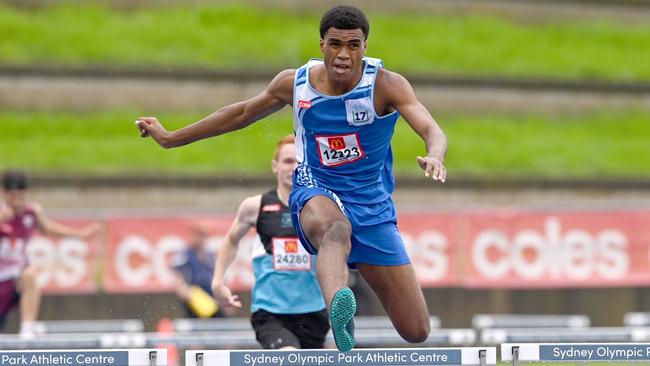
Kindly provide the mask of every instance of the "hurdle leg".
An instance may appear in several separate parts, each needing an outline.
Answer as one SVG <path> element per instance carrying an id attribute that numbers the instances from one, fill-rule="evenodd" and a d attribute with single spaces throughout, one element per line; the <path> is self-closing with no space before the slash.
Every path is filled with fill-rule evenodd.
<path id="1" fill-rule="evenodd" d="M 150 352 L 149 353 L 149 362 L 150 366 L 156 366 L 157 364 L 157 351 L 152 351 Z"/>
<path id="2" fill-rule="evenodd" d="M 513 346 L 512 349 L 512 360 L 513 366 L 519 366 L 519 346 Z"/>
<path id="3" fill-rule="evenodd" d="M 480 366 L 486 366 L 486 350 L 479 350 L 479 354 Z"/>
<path id="4" fill-rule="evenodd" d="M 204 357 L 203 353 L 197 353 L 196 356 L 196 366 L 203 366 L 203 359 Z"/>

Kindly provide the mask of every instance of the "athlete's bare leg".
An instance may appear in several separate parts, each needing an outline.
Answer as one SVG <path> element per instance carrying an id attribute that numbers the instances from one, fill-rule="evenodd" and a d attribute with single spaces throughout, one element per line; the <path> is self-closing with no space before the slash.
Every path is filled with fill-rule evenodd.
<path id="1" fill-rule="evenodd" d="M 20 330 L 21 336 L 31 338 L 34 332 L 33 326 L 37 318 L 40 306 L 41 292 L 37 282 L 37 275 L 35 267 L 28 267 L 22 271 L 18 281 L 18 290 L 20 293 L 20 309 L 21 323 Z"/>
<path id="2" fill-rule="evenodd" d="M 36 271 L 34 267 L 27 267 L 21 274 L 18 283 L 18 289 L 20 293 L 20 307 L 21 321 L 26 322 L 33 322 L 37 319 L 41 297 L 41 292 L 39 286 L 38 288 Z"/>
<path id="3" fill-rule="evenodd" d="M 425 300 L 411 264 L 396 266 L 378 266 L 358 263 L 357 267 L 362 276 L 378 297 L 388 315 L 399 334 L 408 342 L 417 343 L 425 341 L 430 333 L 430 322 L 429 315 Z"/>
<path id="4" fill-rule="evenodd" d="M 328 309 L 336 292 L 347 285 L 348 275 L 347 261 L 351 248 L 351 226 L 348 220 L 337 205 L 330 198 L 323 196 L 316 196 L 305 203 L 300 213 L 300 221 L 302 229 L 310 243 L 318 249 L 318 258 L 316 268 L 318 280 Z"/>

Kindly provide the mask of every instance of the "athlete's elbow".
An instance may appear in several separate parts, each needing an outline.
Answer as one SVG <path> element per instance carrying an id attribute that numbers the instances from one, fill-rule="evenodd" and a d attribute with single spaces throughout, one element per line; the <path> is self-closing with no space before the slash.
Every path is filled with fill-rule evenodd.
<path id="1" fill-rule="evenodd" d="M 238 247 L 240 242 L 240 238 L 235 235 L 231 233 L 227 233 L 221 245 L 221 249 L 223 250 L 227 249 L 232 250 L 237 250 Z"/>

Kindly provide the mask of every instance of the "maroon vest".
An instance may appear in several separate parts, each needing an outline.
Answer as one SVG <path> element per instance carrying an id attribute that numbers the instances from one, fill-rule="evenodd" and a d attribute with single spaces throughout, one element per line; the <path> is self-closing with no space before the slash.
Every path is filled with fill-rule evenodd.
<path id="1" fill-rule="evenodd" d="M 14 218 L 4 224 L 0 224 L 0 281 L 2 281 L 18 277 L 23 268 L 27 266 L 28 262 L 26 248 L 29 240 L 36 229 L 36 216 L 34 211 L 31 207 L 27 206 L 23 212 L 14 216 Z"/>

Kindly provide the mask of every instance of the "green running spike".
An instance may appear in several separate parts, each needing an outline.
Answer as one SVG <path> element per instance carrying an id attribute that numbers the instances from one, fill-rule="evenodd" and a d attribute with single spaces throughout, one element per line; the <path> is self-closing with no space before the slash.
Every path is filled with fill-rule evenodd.
<path id="1" fill-rule="evenodd" d="M 337 291 L 333 298 L 330 310 L 330 320 L 333 334 L 337 348 L 342 352 L 346 352 L 350 350 L 355 346 L 354 333 L 354 316 L 356 312 L 356 301 L 352 289 L 345 287 Z"/>

